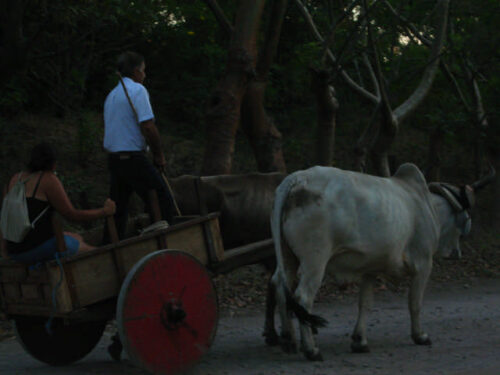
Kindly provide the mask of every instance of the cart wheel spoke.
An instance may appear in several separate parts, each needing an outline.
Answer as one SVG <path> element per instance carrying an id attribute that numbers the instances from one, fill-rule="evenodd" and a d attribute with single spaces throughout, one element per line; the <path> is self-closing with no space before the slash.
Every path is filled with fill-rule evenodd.
<path id="1" fill-rule="evenodd" d="M 173 374 L 184 371 L 198 361 L 211 346 L 216 332 L 218 317 L 217 297 L 211 278 L 203 265 L 194 257 L 184 252 L 175 250 L 163 250 L 150 254 L 143 258 L 131 269 L 122 285 L 117 305 L 117 322 L 120 338 L 129 357 L 135 364 L 155 374 Z M 152 293 L 151 288 L 156 288 L 156 293 Z"/>

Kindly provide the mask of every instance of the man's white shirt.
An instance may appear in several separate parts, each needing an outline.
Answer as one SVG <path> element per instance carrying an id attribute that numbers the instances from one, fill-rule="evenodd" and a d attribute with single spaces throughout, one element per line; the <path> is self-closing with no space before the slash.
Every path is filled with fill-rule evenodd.
<path id="1" fill-rule="evenodd" d="M 104 122 L 105 126 L 104 137 L 104 149 L 109 152 L 132 151 L 142 151 L 146 149 L 146 143 L 136 119 L 135 115 L 128 101 L 120 81 L 117 86 L 108 94 L 104 104 Z M 139 123 L 153 119 L 154 117 L 147 90 L 142 84 L 138 83 L 125 76 L 123 80 L 131 100 L 137 112 Z"/>

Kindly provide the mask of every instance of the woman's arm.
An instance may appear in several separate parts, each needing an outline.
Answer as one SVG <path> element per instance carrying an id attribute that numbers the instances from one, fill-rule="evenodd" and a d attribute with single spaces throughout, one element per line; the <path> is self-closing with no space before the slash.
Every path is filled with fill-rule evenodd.
<path id="1" fill-rule="evenodd" d="M 115 206 L 114 202 L 108 199 L 102 208 L 85 210 L 81 210 L 74 208 L 59 178 L 54 173 L 46 173 L 44 180 L 43 189 L 51 206 L 66 219 L 73 221 L 89 221 L 105 217 L 114 214 L 115 210 Z"/>

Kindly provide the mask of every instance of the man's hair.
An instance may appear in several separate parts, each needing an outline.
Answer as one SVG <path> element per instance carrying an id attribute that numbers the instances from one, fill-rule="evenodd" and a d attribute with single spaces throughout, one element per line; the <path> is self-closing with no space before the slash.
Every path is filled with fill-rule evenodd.
<path id="1" fill-rule="evenodd" d="M 117 62 L 117 68 L 120 74 L 127 77 L 132 77 L 135 69 L 140 67 L 140 66 L 144 61 L 144 57 L 137 53 L 130 51 L 126 51 L 119 56 Z"/>
<path id="2" fill-rule="evenodd" d="M 33 147 L 31 153 L 30 160 L 27 165 L 29 172 L 44 171 L 51 170 L 56 162 L 56 151 L 54 147 L 50 143 L 46 142 L 42 142 Z"/>

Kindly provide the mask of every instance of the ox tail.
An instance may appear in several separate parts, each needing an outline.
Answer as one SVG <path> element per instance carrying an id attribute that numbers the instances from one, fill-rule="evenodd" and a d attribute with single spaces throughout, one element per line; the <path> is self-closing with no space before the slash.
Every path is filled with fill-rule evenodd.
<path id="1" fill-rule="evenodd" d="M 315 332 L 318 327 L 323 327 L 327 325 L 328 321 L 317 315 L 310 314 L 295 298 L 292 294 L 289 287 L 289 282 L 285 268 L 282 244 L 282 222 L 283 208 L 287 198 L 294 187 L 301 183 L 295 173 L 282 180 L 284 181 L 277 187 L 271 218 L 271 230 L 274 242 L 277 265 L 277 269 L 276 291 L 283 294 L 286 300 L 286 310 L 293 312 L 301 324 L 309 325 Z"/>

